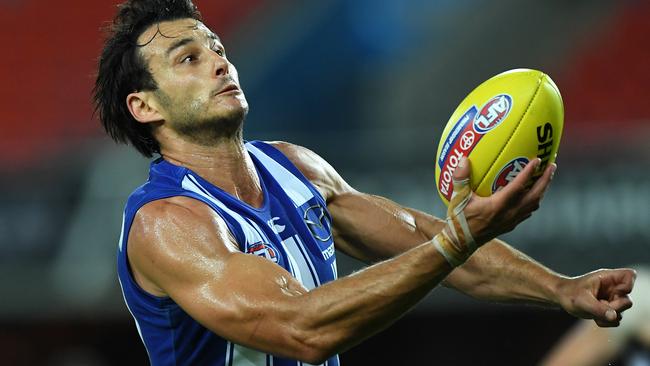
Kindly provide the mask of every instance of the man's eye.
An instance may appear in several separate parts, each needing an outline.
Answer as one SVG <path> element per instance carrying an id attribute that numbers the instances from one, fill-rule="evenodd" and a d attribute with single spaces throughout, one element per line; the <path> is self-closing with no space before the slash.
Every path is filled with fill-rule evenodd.
<path id="1" fill-rule="evenodd" d="M 222 49 L 218 49 L 215 51 L 219 56 L 224 57 L 225 57 L 225 51 Z"/>
<path id="2" fill-rule="evenodd" d="M 185 56 L 181 61 L 181 63 L 190 63 L 195 61 L 198 59 L 193 55 L 187 55 L 189 56 Z"/>

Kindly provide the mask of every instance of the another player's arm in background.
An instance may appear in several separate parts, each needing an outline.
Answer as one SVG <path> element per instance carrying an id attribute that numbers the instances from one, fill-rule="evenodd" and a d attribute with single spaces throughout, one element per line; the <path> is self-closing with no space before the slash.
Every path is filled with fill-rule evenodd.
<path id="1" fill-rule="evenodd" d="M 609 328 L 599 328 L 592 322 L 581 320 L 574 329 L 564 337 L 562 347 L 556 349 L 549 359 L 544 360 L 541 364 L 543 366 L 590 366 L 605 365 L 614 359 L 624 346 L 623 340 L 617 338 L 611 339 Z"/>
<path id="2" fill-rule="evenodd" d="M 618 326 L 620 315 L 607 310 L 624 311 L 632 305 L 627 295 L 633 285 L 634 273 L 629 270 L 603 271 L 595 272 L 576 278 L 569 278 L 556 273 L 500 240 L 492 240 L 480 248 L 462 265 L 453 270 L 445 280 L 444 284 L 479 299 L 514 302 L 520 301 L 560 306 L 573 315 L 584 318 L 595 319 L 600 326 Z M 335 240 L 337 248 L 352 256 L 368 263 L 379 261 L 399 254 L 435 236 L 443 227 L 444 221 L 420 211 L 403 207 L 385 198 L 359 192 L 350 187 L 328 163 L 308 149 L 286 143 L 273 143 L 276 147 L 285 153 L 322 192 L 328 200 L 328 208 L 333 217 Z M 550 179 L 555 167 L 549 165 L 542 179 Z M 480 215 L 478 211 L 466 215 Z M 476 200 L 483 199 L 475 196 Z"/>

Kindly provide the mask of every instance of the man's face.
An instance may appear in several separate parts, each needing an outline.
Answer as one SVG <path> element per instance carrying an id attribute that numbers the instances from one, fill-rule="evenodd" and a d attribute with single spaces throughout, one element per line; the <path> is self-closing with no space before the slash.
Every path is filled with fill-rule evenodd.
<path id="1" fill-rule="evenodd" d="M 152 25 L 141 34 L 138 40 L 140 51 L 159 88 L 152 92 L 157 103 L 158 112 L 162 115 L 167 126 L 178 133 L 197 142 L 208 144 L 239 129 L 248 110 L 248 104 L 240 87 L 236 68 L 227 60 L 224 48 L 219 38 L 202 23 L 193 19 L 171 20 Z"/>

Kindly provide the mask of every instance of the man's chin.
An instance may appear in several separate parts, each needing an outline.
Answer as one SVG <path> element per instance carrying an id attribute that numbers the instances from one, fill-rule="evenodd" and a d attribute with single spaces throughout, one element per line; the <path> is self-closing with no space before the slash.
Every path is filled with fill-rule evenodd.
<path id="1" fill-rule="evenodd" d="M 220 127 L 226 130 L 235 129 L 241 129 L 246 116 L 248 112 L 248 105 L 237 105 L 222 111 L 216 116 L 210 119 L 213 121 L 207 122 Z"/>
<path id="2" fill-rule="evenodd" d="M 228 113 L 223 113 L 224 111 L 218 115 L 209 117 L 202 120 L 196 120 L 192 123 L 185 124 L 181 127 L 177 129 L 177 133 L 187 139 L 204 146 L 212 146 L 225 140 L 229 140 L 242 137 L 243 122 L 247 113 L 247 109 L 242 108 L 230 110 Z"/>

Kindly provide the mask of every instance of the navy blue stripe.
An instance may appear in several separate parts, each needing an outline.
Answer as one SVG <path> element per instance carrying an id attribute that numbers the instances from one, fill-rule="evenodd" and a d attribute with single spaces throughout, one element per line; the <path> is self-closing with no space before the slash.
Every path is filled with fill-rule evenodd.
<path id="1" fill-rule="evenodd" d="M 233 362 L 233 357 L 235 344 L 231 342 L 230 341 L 231 348 L 230 346 L 229 361 L 230 359 L 229 364 L 228 366 L 232 366 Z"/>

